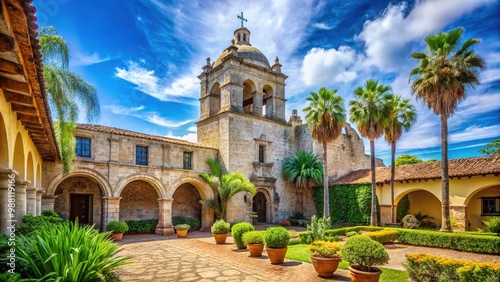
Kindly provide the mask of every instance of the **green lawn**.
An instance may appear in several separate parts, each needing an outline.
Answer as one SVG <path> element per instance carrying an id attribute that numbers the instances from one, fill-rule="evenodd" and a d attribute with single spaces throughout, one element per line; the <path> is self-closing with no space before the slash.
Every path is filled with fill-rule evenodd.
<path id="1" fill-rule="evenodd" d="M 286 256 L 287 259 L 295 260 L 303 262 L 311 263 L 310 255 L 309 248 L 308 250 L 309 245 L 305 244 L 294 245 L 288 246 L 288 250 Z M 382 270 L 382 274 L 380 280 L 382 282 L 389 282 L 408 281 L 409 277 L 406 271 L 397 270 L 380 267 L 378 267 Z M 339 264 L 339 268 L 348 270 L 349 265 L 347 262 L 343 261 Z"/>

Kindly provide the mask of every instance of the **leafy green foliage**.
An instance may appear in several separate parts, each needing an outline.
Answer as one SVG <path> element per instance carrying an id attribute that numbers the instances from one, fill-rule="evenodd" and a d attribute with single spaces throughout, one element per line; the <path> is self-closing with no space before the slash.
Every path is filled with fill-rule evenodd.
<path id="1" fill-rule="evenodd" d="M 403 197 L 402 197 L 397 206 L 397 220 L 400 221 L 407 215 L 410 209 L 410 200 L 408 194 L 407 194 Z"/>
<path id="2" fill-rule="evenodd" d="M 351 185 L 337 185 L 333 187 L 330 187 L 330 191 L 329 195 L 331 204 L 330 211 L 332 222 L 367 224 L 370 222 L 371 203 L 371 188 L 369 184 L 355 184 Z M 319 216 L 322 216 L 323 204 L 323 192 L 320 188 L 313 191 L 314 202 Z M 380 217 L 380 212 L 377 212 L 378 217 Z M 379 206 L 377 204 L 377 211 L 379 210 Z"/>
<path id="3" fill-rule="evenodd" d="M 129 229 L 129 228 L 126 222 L 110 221 L 106 226 L 106 231 L 108 231 L 114 234 L 119 234 L 127 232 Z"/>
<path id="4" fill-rule="evenodd" d="M 350 237 L 361 234 L 360 232 L 352 231 L 348 231 L 350 232 L 346 232 L 345 236 L 349 238 Z"/>
<path id="5" fill-rule="evenodd" d="M 402 220 L 403 226 L 406 228 L 415 229 L 419 227 L 420 227 L 421 223 L 420 222 L 415 216 L 411 215 L 406 215 Z"/>
<path id="6" fill-rule="evenodd" d="M 283 227 L 269 227 L 265 232 L 264 239 L 266 248 L 284 248 L 288 246 L 290 238 L 289 232 Z"/>
<path id="7" fill-rule="evenodd" d="M 295 212 L 289 217 L 289 221 L 290 219 L 295 220 L 305 220 L 306 218 L 302 212 Z"/>
<path id="8" fill-rule="evenodd" d="M 332 242 L 321 240 L 316 240 L 310 245 L 309 249 L 312 255 L 315 256 L 325 258 L 331 258 L 340 257 L 340 252 L 342 248 L 339 242 Z"/>
<path id="9" fill-rule="evenodd" d="M 199 230 L 199 229 L 201 225 L 199 220 L 192 217 L 186 216 L 173 216 L 172 218 L 172 222 L 174 226 L 180 224 L 186 224 L 190 225 L 192 230 Z"/>
<path id="10" fill-rule="evenodd" d="M 293 245 L 302 244 L 302 240 L 299 238 L 291 238 L 289 241 L 289 245 Z"/>
<path id="11" fill-rule="evenodd" d="M 396 241 L 398 237 L 398 234 L 396 230 L 395 230 L 385 229 L 387 230 L 383 230 L 372 232 L 364 235 L 382 244 L 384 244 Z"/>
<path id="12" fill-rule="evenodd" d="M 175 225 L 175 229 L 177 230 L 178 229 L 189 229 L 192 227 L 188 224 L 182 223 L 183 224 L 179 224 Z"/>
<path id="13" fill-rule="evenodd" d="M 231 234 L 233 238 L 235 243 L 239 249 L 242 249 L 246 248 L 246 244 L 244 244 L 242 236 L 246 232 L 255 230 L 255 228 L 251 223 L 245 222 L 240 222 L 232 226 L 231 230 Z"/>
<path id="14" fill-rule="evenodd" d="M 253 196 L 256 194 L 255 188 L 252 182 L 250 182 L 241 172 L 235 172 L 228 174 L 222 174 L 222 168 L 216 159 L 209 158 L 205 161 L 211 167 L 211 173 L 203 173 L 199 176 L 212 187 L 217 193 L 217 198 L 215 199 L 200 200 L 201 204 L 213 209 L 215 214 L 218 219 L 226 219 L 226 211 L 229 200 L 239 192 L 246 192 Z"/>
<path id="15" fill-rule="evenodd" d="M 129 228 L 128 232 L 133 233 L 154 233 L 156 227 L 158 223 L 158 219 L 150 219 L 146 220 L 135 220 L 125 221 Z"/>
<path id="16" fill-rule="evenodd" d="M 412 281 L 450 281 L 473 282 L 493 282 L 500 281 L 500 265 L 496 264 L 462 260 L 458 260 L 450 258 L 445 258 L 427 254 L 407 254 L 406 257 L 407 261 L 402 264 L 408 272 Z"/>
<path id="17" fill-rule="evenodd" d="M 414 164 L 422 163 L 425 162 L 421 159 L 415 156 L 408 154 L 405 154 L 398 156 L 395 161 L 395 166 L 399 166 L 403 165 Z"/>
<path id="18" fill-rule="evenodd" d="M 370 268 L 375 265 L 379 265 L 387 263 L 389 261 L 389 257 L 387 252 L 384 248 L 382 244 L 363 235 L 357 235 L 348 239 L 344 245 L 342 249 L 342 258 L 352 264 L 359 264 L 364 271 L 370 271 Z"/>
<path id="19" fill-rule="evenodd" d="M 23 235 L 30 236 L 37 232 L 43 226 L 47 225 L 51 226 L 61 224 L 68 221 L 61 218 L 56 212 L 52 211 L 44 211 L 41 216 L 37 216 L 27 215 L 23 216 L 23 224 L 18 229 L 18 233 Z"/>
<path id="20" fill-rule="evenodd" d="M 221 219 L 215 221 L 211 228 L 211 232 L 214 234 L 221 234 L 228 233 L 230 229 L 230 223 L 227 222 Z"/>
<path id="21" fill-rule="evenodd" d="M 485 148 L 482 148 L 477 151 L 479 152 L 486 155 L 491 155 L 500 154 L 500 139 L 497 139 L 487 144 Z"/>
<path id="22" fill-rule="evenodd" d="M 113 244 L 107 233 L 101 233 L 89 226 L 80 227 L 79 223 L 63 224 L 52 226 L 42 226 L 40 230 L 33 238 L 31 242 L 30 249 L 18 248 L 18 258 L 27 264 L 37 279 L 44 281 L 106 281 L 106 277 L 118 267 L 129 263 L 129 257 L 116 257 L 120 251 L 118 244 Z"/>
<path id="23" fill-rule="evenodd" d="M 292 157 L 286 158 L 283 165 L 283 178 L 288 182 L 292 184 L 298 188 L 311 188 L 315 185 L 321 184 L 323 181 L 323 164 L 318 160 L 318 156 L 310 152 L 300 150 Z"/>
<path id="24" fill-rule="evenodd" d="M 428 230 L 419 230 L 405 229 L 397 228 L 398 236 L 398 241 L 402 243 L 416 245 L 435 247 L 447 248 L 465 251 L 484 253 L 500 254 L 500 237 L 498 236 L 481 235 L 481 233 L 471 234 L 473 233 L 447 233 Z"/>
<path id="25" fill-rule="evenodd" d="M 245 245 L 252 244 L 260 244 L 264 243 L 264 233 L 263 231 L 259 231 L 253 230 L 255 231 L 248 231 L 243 234 L 242 238 L 243 242 Z"/>
<path id="26" fill-rule="evenodd" d="M 353 232 L 367 231 L 371 232 L 372 231 L 376 231 L 386 229 L 382 227 L 361 226 L 354 226 L 352 227 L 347 227 L 332 229 L 325 231 L 325 235 L 328 236 L 332 236 L 347 235 L 348 232 L 355 231 Z"/>
<path id="27" fill-rule="evenodd" d="M 316 215 L 313 215 L 311 219 L 311 223 L 307 225 L 307 230 L 311 236 L 311 241 L 321 240 L 324 238 L 324 234 L 327 229 L 331 228 L 331 221 L 329 217 L 327 218 L 321 217 L 323 218 L 316 217 Z"/>
<path id="28" fill-rule="evenodd" d="M 486 231 L 488 232 L 500 234 L 500 216 L 493 216 L 491 217 L 487 217 L 484 222 L 484 223 L 486 227 Z"/>

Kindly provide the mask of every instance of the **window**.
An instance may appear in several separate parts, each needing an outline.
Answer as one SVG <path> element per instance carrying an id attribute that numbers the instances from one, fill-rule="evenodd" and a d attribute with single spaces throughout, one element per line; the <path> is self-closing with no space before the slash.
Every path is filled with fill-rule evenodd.
<path id="1" fill-rule="evenodd" d="M 482 199 L 481 197 L 482 205 L 482 214 L 483 216 L 488 215 L 500 215 L 500 197 L 483 197 Z"/>
<path id="2" fill-rule="evenodd" d="M 136 164 L 139 165 L 143 165 L 147 166 L 148 164 L 148 147 L 140 146 L 136 146 Z"/>
<path id="3" fill-rule="evenodd" d="M 76 137 L 76 155 L 80 157 L 91 157 L 91 139 L 82 137 Z"/>
<path id="4" fill-rule="evenodd" d="M 192 152 L 184 152 L 183 155 L 183 169 L 192 169 Z"/>
<path id="5" fill-rule="evenodd" d="M 259 163 L 264 163 L 265 161 L 265 146 L 263 145 L 259 145 L 259 151 L 258 158 Z"/>

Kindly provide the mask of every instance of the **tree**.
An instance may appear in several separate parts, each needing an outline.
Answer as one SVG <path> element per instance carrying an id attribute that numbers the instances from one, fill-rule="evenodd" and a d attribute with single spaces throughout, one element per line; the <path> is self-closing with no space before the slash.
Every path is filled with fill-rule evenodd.
<path id="1" fill-rule="evenodd" d="M 292 184 L 296 187 L 296 196 L 297 200 L 296 205 L 296 210 L 303 212 L 304 209 L 303 204 L 303 189 L 306 188 L 310 189 L 315 185 L 321 184 L 323 180 L 323 166 L 316 155 L 310 152 L 300 150 L 294 156 L 285 159 L 283 167 L 283 178 L 288 182 Z"/>
<path id="2" fill-rule="evenodd" d="M 242 173 L 238 172 L 227 174 L 222 173 L 222 168 L 216 159 L 209 158 L 205 161 L 210 167 L 212 173 L 203 173 L 199 175 L 213 188 L 216 193 L 216 199 L 199 200 L 201 204 L 213 209 L 217 219 L 222 219 L 226 220 L 227 205 L 230 199 L 239 192 L 249 192 L 253 197 L 256 193 L 254 186 Z"/>
<path id="3" fill-rule="evenodd" d="M 483 154 L 490 155 L 500 154 L 500 139 L 497 139 L 487 144 L 485 148 L 482 148 L 477 151 Z"/>
<path id="4" fill-rule="evenodd" d="M 427 44 L 427 53 L 418 52 L 411 54 L 411 58 L 418 61 L 419 65 L 410 72 L 411 89 L 414 95 L 425 103 L 436 115 L 440 115 L 441 121 L 442 162 L 442 220 L 441 231 L 451 232 L 449 204 L 448 150 L 448 118 L 455 112 L 458 102 L 465 98 L 467 89 L 479 85 L 478 75 L 481 70 L 485 68 L 485 61 L 471 48 L 481 40 L 473 38 L 467 39 L 461 45 L 463 28 L 459 27 L 448 32 L 429 36 L 424 39 Z"/>
<path id="5" fill-rule="evenodd" d="M 312 91 L 307 99 L 310 103 L 305 109 L 307 122 L 312 128 L 312 137 L 323 145 L 323 173 L 324 195 L 324 210 L 323 215 L 326 219 L 330 216 L 329 205 L 328 175 L 327 156 L 327 144 L 337 139 L 341 134 L 346 121 L 345 114 L 345 110 L 342 97 L 337 95 L 337 89 L 329 90 L 323 86 L 318 93 Z"/>
<path id="6" fill-rule="evenodd" d="M 43 73 L 45 81 L 45 88 L 48 95 L 51 111 L 58 121 L 55 124 L 55 131 L 63 166 L 63 172 L 66 174 L 70 172 L 71 164 L 75 157 L 75 130 L 79 109 L 83 109 L 88 122 L 97 121 L 100 114 L 100 109 L 99 102 L 95 88 L 76 74 L 68 70 L 69 60 L 69 50 L 66 43 L 53 27 L 44 27 L 39 30 L 40 37 L 39 40 L 44 63 L 43 68 Z"/>
<path id="7" fill-rule="evenodd" d="M 408 154 L 403 154 L 396 158 L 395 162 L 395 166 L 399 166 L 403 165 L 414 164 L 422 163 L 425 162 L 421 159 L 415 156 Z"/>
<path id="8" fill-rule="evenodd" d="M 399 139 L 404 131 L 408 131 L 416 120 L 416 116 L 417 116 L 415 107 L 412 105 L 408 99 L 401 100 L 401 96 L 397 95 L 394 95 L 391 102 L 391 111 L 387 125 L 385 129 L 385 139 L 391 146 L 391 177 L 390 181 L 391 191 L 391 222 L 395 224 L 394 209 L 394 187 L 395 165 L 395 159 L 396 143 Z"/>
<path id="9" fill-rule="evenodd" d="M 391 112 L 391 104 L 393 97 L 390 86 L 380 84 L 376 81 L 371 79 L 365 83 L 365 87 L 358 87 L 354 92 L 355 100 L 350 101 L 350 118 L 351 122 L 356 122 L 360 134 L 365 137 L 369 138 L 370 142 L 371 165 L 372 183 L 372 201 L 370 226 L 377 226 L 376 194 L 375 161 L 375 149 L 374 140 L 382 136 L 385 129 L 388 125 Z"/>

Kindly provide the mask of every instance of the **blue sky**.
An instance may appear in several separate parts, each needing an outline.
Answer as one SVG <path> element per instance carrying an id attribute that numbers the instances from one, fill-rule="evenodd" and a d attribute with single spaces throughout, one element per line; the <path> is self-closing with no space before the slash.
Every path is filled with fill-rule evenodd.
<path id="1" fill-rule="evenodd" d="M 196 0 L 184 1 L 134 0 L 118 1 L 35 0 L 33 4 L 37 7 L 38 25 L 53 25 L 70 45 L 71 58 L 70 68 L 96 87 L 101 101 L 102 112 L 99 124 L 152 134 L 196 141 L 196 122 L 199 117 L 199 83 L 197 78 L 208 56 L 214 61 L 231 42 L 233 31 L 241 25 L 236 16 L 242 11 L 248 20 L 245 25 L 252 33 L 252 45 L 258 48 L 272 61 L 279 56 L 283 72 L 289 76 L 286 88 L 288 117 L 293 109 L 303 109 L 310 92 L 324 86 L 337 89 L 347 102 L 352 98 L 353 90 L 371 78 L 392 86 L 394 92 L 412 100 L 417 107 L 418 120 L 409 132 L 404 134 L 398 144 L 397 155 L 409 153 L 425 159 L 440 158 L 440 119 L 411 95 L 407 76 L 416 63 L 408 57 L 412 52 L 425 51 L 424 38 L 429 34 L 442 32 L 458 26 L 465 27 L 465 38 L 475 37 L 483 40 L 475 49 L 486 60 L 487 68 L 480 76 L 481 86 L 468 91 L 466 100 L 461 102 L 456 114 L 449 119 L 449 158 L 479 156 L 477 150 L 500 136 L 500 19 L 497 14 L 500 9 L 500 0 L 373 1 L 369 0 L 345 1 L 285 1 L 214 1 Z M 389 164 L 390 148 L 381 137 L 376 143 L 376 155 Z"/>

